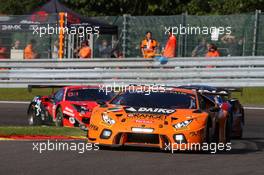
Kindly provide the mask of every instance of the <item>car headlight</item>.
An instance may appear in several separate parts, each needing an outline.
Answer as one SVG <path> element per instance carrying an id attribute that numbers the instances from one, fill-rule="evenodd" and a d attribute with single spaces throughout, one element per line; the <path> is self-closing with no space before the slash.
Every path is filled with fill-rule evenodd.
<path id="1" fill-rule="evenodd" d="M 194 119 L 189 119 L 191 120 L 188 120 L 178 123 L 174 125 L 173 125 L 176 129 L 180 129 L 180 128 L 188 126 L 193 120 Z"/>
<path id="2" fill-rule="evenodd" d="M 72 106 L 76 109 L 76 111 L 82 114 L 84 114 L 90 110 L 84 106 L 76 105 L 73 104 Z"/>
<path id="3" fill-rule="evenodd" d="M 102 119 L 106 124 L 111 125 L 115 124 L 115 120 L 114 120 L 110 117 L 109 116 L 105 111 L 103 114 L 102 112 Z"/>

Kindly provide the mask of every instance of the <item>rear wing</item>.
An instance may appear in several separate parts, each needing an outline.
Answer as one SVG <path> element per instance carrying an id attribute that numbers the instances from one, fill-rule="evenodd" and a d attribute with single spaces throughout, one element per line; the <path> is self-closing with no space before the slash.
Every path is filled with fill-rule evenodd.
<path id="1" fill-rule="evenodd" d="M 243 88 L 227 87 L 219 87 L 203 86 L 196 86 L 189 85 L 185 86 L 178 86 L 181 88 L 190 89 L 195 90 L 203 94 L 212 95 L 218 95 L 231 97 L 231 94 L 234 92 L 240 92 L 242 96 L 243 94 Z"/>
<path id="2" fill-rule="evenodd" d="M 52 92 L 54 92 L 54 89 L 57 88 L 61 88 L 67 86 L 65 85 L 28 85 L 28 92 L 32 92 L 32 89 L 35 88 L 52 88 Z"/>
<path id="3" fill-rule="evenodd" d="M 243 88 L 225 87 L 227 88 L 220 87 L 216 87 L 216 89 L 217 89 L 215 93 L 217 94 L 215 95 L 219 95 L 228 96 L 230 98 L 231 98 L 231 94 L 235 92 L 239 92 L 241 95 L 242 97 L 243 93 Z"/>

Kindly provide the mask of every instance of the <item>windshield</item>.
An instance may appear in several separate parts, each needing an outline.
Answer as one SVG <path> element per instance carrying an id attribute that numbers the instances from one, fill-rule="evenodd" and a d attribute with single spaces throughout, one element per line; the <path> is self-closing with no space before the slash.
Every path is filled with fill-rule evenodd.
<path id="1" fill-rule="evenodd" d="M 141 93 L 137 93 L 137 92 L 133 93 L 129 92 L 125 92 L 116 96 L 112 101 L 111 104 L 121 105 L 135 107 L 153 107 L 157 108 L 178 109 L 196 109 L 196 103 L 195 96 L 191 94 L 188 94 L 180 92 L 153 92 L 148 95 L 145 94 L 145 92 Z"/>
<path id="2" fill-rule="evenodd" d="M 113 92 L 105 94 L 107 93 L 103 92 L 100 92 L 99 89 L 71 89 L 67 92 L 66 96 L 66 100 L 69 101 L 94 101 L 101 100 L 106 101 L 111 100 L 114 95 L 114 93 Z"/>

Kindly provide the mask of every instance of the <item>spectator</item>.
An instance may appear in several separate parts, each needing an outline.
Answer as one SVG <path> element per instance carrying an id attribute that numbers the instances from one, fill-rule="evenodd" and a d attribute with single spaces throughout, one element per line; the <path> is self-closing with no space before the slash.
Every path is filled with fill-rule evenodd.
<path id="1" fill-rule="evenodd" d="M 85 42 L 84 40 L 81 44 L 81 47 L 79 51 L 79 57 L 82 58 L 91 58 L 91 47 L 90 49 L 89 44 L 87 40 Z"/>
<path id="2" fill-rule="evenodd" d="M 169 58 L 176 57 L 176 52 L 177 40 L 175 36 L 173 35 L 172 30 L 170 30 L 168 35 L 168 39 L 163 53 L 163 56 Z"/>
<path id="3" fill-rule="evenodd" d="M 194 49 L 192 52 L 192 57 L 204 57 L 206 54 L 208 49 L 207 48 L 207 42 L 205 38 L 203 38 L 200 42 Z"/>
<path id="4" fill-rule="evenodd" d="M 144 58 L 153 58 L 155 55 L 157 50 L 158 44 L 158 42 L 154 39 L 152 39 L 152 34 L 150 31 L 146 32 L 145 40 L 144 38 L 141 42 L 141 48 L 140 46 L 142 55 Z"/>
<path id="5" fill-rule="evenodd" d="M 123 53 L 117 49 L 116 49 L 112 51 L 111 58 L 123 58 Z"/>
<path id="6" fill-rule="evenodd" d="M 2 40 L 0 38 L 0 59 L 7 59 L 8 57 L 7 48 L 3 46 Z M 9 70 L 5 68 L 0 68 L 0 72 L 2 70 Z M 1 80 L 6 80 L 4 79 L 3 79 Z"/>
<path id="7" fill-rule="evenodd" d="M 243 41 L 242 39 L 238 40 L 237 39 L 235 36 L 231 35 L 224 35 L 221 39 L 222 42 L 228 50 L 228 56 L 241 56 L 242 54 Z"/>
<path id="8" fill-rule="evenodd" d="M 111 57 L 111 53 L 112 49 L 110 45 L 107 44 L 109 43 L 105 40 L 102 40 L 102 43 L 99 47 L 99 57 L 102 58 L 109 58 Z"/>
<path id="9" fill-rule="evenodd" d="M 217 48 L 216 45 L 211 43 L 212 44 L 209 44 L 207 45 L 208 49 L 208 51 L 206 55 L 206 57 L 210 58 L 211 57 L 219 57 L 220 55 L 218 51 L 217 52 Z M 216 66 L 207 65 L 209 66 L 205 66 L 208 68 L 213 68 Z"/>
<path id="10" fill-rule="evenodd" d="M 218 51 L 217 52 L 217 48 L 216 45 L 211 43 L 211 44 L 206 45 L 208 46 L 208 51 L 206 55 L 206 57 L 219 57 L 220 55 Z"/>
<path id="11" fill-rule="evenodd" d="M 3 46 L 2 40 L 0 38 L 0 59 L 4 59 L 8 58 L 7 49 L 7 48 Z"/>
<path id="12" fill-rule="evenodd" d="M 58 58 L 59 54 L 58 56 L 59 52 L 59 44 L 58 40 L 55 40 L 54 44 L 53 45 L 52 58 Z"/>
<path id="13" fill-rule="evenodd" d="M 113 45 L 111 53 L 111 58 L 123 58 L 123 54 L 122 51 L 119 50 L 119 41 L 117 40 L 115 40 L 111 43 L 113 43 Z"/>
<path id="14" fill-rule="evenodd" d="M 13 43 L 12 49 L 18 50 L 16 49 L 21 49 L 21 44 L 19 40 L 15 40 L 14 45 Z"/>
<path id="15" fill-rule="evenodd" d="M 36 43 L 37 42 L 33 39 L 32 38 L 24 50 L 24 59 L 34 59 L 39 57 L 39 56 L 35 49 Z"/>

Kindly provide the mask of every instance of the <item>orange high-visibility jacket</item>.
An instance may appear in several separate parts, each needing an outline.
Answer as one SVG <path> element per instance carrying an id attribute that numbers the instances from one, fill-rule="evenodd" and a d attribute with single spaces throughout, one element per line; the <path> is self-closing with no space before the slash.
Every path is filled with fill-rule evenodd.
<path id="1" fill-rule="evenodd" d="M 209 51 L 206 55 L 206 57 L 219 57 L 220 55 L 218 51 Z"/>
<path id="2" fill-rule="evenodd" d="M 80 58 L 90 58 L 91 56 L 91 48 L 89 47 L 84 47 L 80 49 L 79 54 Z"/>
<path id="3" fill-rule="evenodd" d="M 30 44 L 28 44 L 24 50 L 24 59 L 34 59 L 35 58 L 35 54 L 33 50 L 33 46 Z"/>
<path id="4" fill-rule="evenodd" d="M 141 41 L 141 49 L 143 49 L 144 54 L 144 58 L 151 58 L 155 56 L 155 49 L 156 49 L 158 44 L 156 40 L 153 39 L 149 40 L 145 39 Z"/>
<path id="5" fill-rule="evenodd" d="M 171 35 L 168 40 L 165 47 L 164 51 L 163 56 L 169 58 L 174 57 L 176 56 L 176 52 L 177 40 L 175 36 L 173 35 Z"/>

